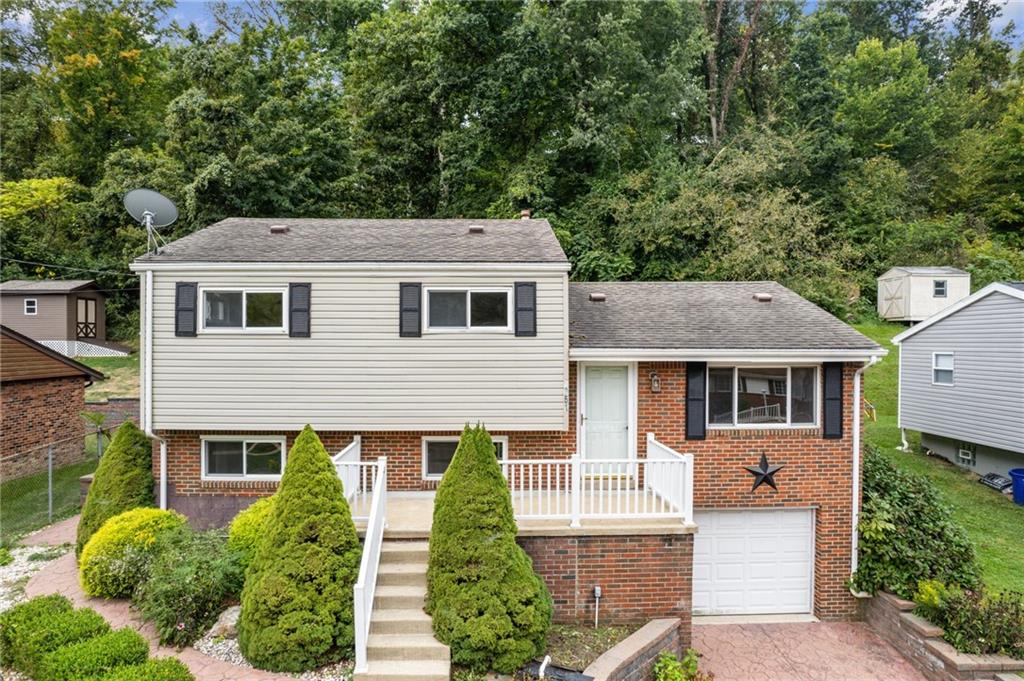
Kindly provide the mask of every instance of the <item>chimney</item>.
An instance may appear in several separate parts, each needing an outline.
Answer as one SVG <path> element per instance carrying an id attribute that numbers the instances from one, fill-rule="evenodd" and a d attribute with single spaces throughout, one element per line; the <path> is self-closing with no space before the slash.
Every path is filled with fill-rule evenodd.
<path id="1" fill-rule="evenodd" d="M 532 209 L 527 208 L 520 211 L 520 219 L 527 220 L 531 219 Z"/>

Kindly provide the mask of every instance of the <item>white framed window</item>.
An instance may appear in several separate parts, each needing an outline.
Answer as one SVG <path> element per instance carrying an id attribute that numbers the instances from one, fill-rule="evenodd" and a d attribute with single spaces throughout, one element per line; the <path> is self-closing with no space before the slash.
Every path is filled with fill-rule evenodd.
<path id="1" fill-rule="evenodd" d="M 964 466 L 975 466 L 976 462 L 976 447 L 973 443 L 959 442 L 957 444 L 957 463 Z"/>
<path id="2" fill-rule="evenodd" d="M 513 306 L 511 302 L 512 290 L 508 288 L 445 288 L 425 288 L 426 327 L 428 332 L 472 331 L 495 332 L 511 332 L 513 328 Z"/>
<path id="3" fill-rule="evenodd" d="M 706 423 L 711 428 L 817 427 L 820 398 L 820 367 L 813 366 L 760 366 L 756 367 L 712 366 L 708 368 L 706 404 Z"/>
<path id="4" fill-rule="evenodd" d="M 24 315 L 37 315 L 38 309 L 38 304 L 37 299 L 26 298 L 24 301 Z"/>
<path id="5" fill-rule="evenodd" d="M 206 333 L 242 332 L 249 333 L 287 333 L 286 289 L 279 288 L 200 288 L 200 295 L 202 316 L 201 330 Z"/>
<path id="6" fill-rule="evenodd" d="M 279 480 L 284 470 L 286 454 L 286 442 L 284 436 L 260 437 L 250 437 L 209 435 L 202 437 L 202 480 L 251 479 L 260 480 Z"/>
<path id="7" fill-rule="evenodd" d="M 939 385 L 952 386 L 954 383 L 954 354 L 937 352 L 932 354 L 932 381 L 933 385 Z"/>
<path id="8" fill-rule="evenodd" d="M 447 469 L 457 448 L 460 438 L 459 436 L 430 436 L 422 438 L 422 475 L 424 480 L 440 480 Z M 506 460 L 508 453 L 508 436 L 492 436 L 496 455 L 499 460 Z"/>
<path id="9" fill-rule="evenodd" d="M 933 280 L 933 296 L 939 298 L 943 298 L 947 296 L 947 280 Z"/>

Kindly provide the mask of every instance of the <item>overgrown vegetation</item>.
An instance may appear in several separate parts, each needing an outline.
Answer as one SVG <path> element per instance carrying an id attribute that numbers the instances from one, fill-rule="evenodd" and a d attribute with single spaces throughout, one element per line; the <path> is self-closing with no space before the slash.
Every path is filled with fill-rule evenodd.
<path id="1" fill-rule="evenodd" d="M 271 496 L 259 500 L 237 514 L 230 525 L 227 544 L 229 548 L 237 554 L 243 571 L 249 566 L 255 553 L 257 545 L 264 535 L 267 522 L 274 509 L 275 496 Z"/>
<path id="2" fill-rule="evenodd" d="M 434 503 L 429 549 L 427 611 L 431 614 L 436 637 L 451 647 L 452 661 L 479 671 L 494 670 L 510 674 L 543 651 L 552 613 L 552 603 L 544 582 L 534 573 L 530 557 L 514 542 L 517 532 L 508 488 L 497 461 L 493 440 L 484 428 L 466 426 L 453 458 L 439 485 Z"/>
<path id="3" fill-rule="evenodd" d="M 1013 592 L 992 595 L 980 590 L 969 590 L 947 585 L 937 580 L 921 581 L 914 598 L 919 613 L 942 628 L 944 638 L 960 652 L 976 654 L 1001 654 L 1024 659 L 1024 595 Z"/>
<path id="4" fill-rule="evenodd" d="M 339 4 L 284 0 L 211 4 L 213 31 L 170 24 L 168 0 L 78 3 L 16 0 L 6 3 L 0 106 L 3 278 L 65 276 L 74 272 L 30 263 L 93 269 L 109 298 L 110 334 L 131 339 L 137 332 L 137 279 L 126 270 L 127 261 L 144 250 L 145 235 L 120 206 L 124 191 L 142 185 L 163 191 L 181 206 L 181 218 L 164 236 L 178 238 L 226 216 L 514 217 L 525 207 L 552 221 L 580 279 L 778 279 L 835 312 L 857 314 L 874 302 L 874 277 L 893 264 L 957 265 L 971 270 L 977 287 L 996 279 L 1024 278 L 1024 93 L 1012 24 L 1001 20 L 1001 0 L 818 3 L 807 13 L 795 2 L 606 2 L 400 3 L 375 0 Z"/>
<path id="5" fill-rule="evenodd" d="M 713 681 L 713 675 L 700 672 L 698 668 L 698 653 L 693 649 L 688 649 L 681 660 L 674 654 L 667 652 L 662 653 L 658 658 L 654 667 L 653 672 L 655 681 Z"/>
<path id="6" fill-rule="evenodd" d="M 349 507 L 343 493 L 342 484 L 321 441 L 308 424 L 296 439 L 288 455 L 285 469 L 265 529 L 246 574 L 238 629 L 241 652 L 255 667 L 276 671 L 301 672 L 340 660 L 351 653 L 354 643 L 353 587 L 358 576 L 361 548 Z"/>
<path id="7" fill-rule="evenodd" d="M 77 531 L 76 555 L 81 555 L 86 544 L 94 533 L 110 518 L 128 510 L 153 505 L 154 501 L 153 493 L 152 456 L 150 441 L 142 431 L 131 421 L 126 421 L 118 429 L 95 472 L 82 512 Z"/>
<path id="8" fill-rule="evenodd" d="M 595 627 L 588 625 L 552 625 L 548 631 L 544 654 L 551 655 L 552 663 L 565 668 L 582 671 L 602 654 L 634 632 L 637 626 L 605 626 Z"/>

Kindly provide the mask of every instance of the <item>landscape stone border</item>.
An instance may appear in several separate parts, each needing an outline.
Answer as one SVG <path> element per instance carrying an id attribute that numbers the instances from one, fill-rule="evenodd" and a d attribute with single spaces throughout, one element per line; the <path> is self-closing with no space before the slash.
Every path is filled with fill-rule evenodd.
<path id="1" fill-rule="evenodd" d="M 678 618 L 663 618 L 652 620 L 600 656 L 584 670 L 583 674 L 591 677 L 596 681 L 637 681 L 651 678 L 653 668 L 659 656 L 664 652 L 669 652 L 678 656 L 682 655 L 686 642 L 683 638 L 682 620 Z"/>
<path id="2" fill-rule="evenodd" d="M 914 613 L 915 604 L 886 592 L 879 592 L 876 596 L 862 600 L 862 617 L 872 630 L 895 647 L 930 681 L 971 681 L 997 678 L 1001 672 L 1024 672 L 1024 661 L 1000 655 L 976 655 L 960 653 L 942 638 L 944 630 Z"/>

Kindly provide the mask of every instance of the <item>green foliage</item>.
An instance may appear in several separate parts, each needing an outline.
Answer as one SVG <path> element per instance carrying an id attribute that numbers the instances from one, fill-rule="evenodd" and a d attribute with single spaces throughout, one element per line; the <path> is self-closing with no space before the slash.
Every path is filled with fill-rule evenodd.
<path id="1" fill-rule="evenodd" d="M 131 421 L 126 421 L 118 429 L 112 441 L 101 459 L 88 492 L 77 530 L 76 554 L 80 556 L 88 540 L 109 518 L 134 508 L 153 505 L 153 495 L 152 454 L 150 442 L 143 432 Z"/>
<path id="2" fill-rule="evenodd" d="M 853 580 L 854 588 L 869 592 L 887 590 L 905 598 L 912 597 L 920 581 L 933 580 L 969 588 L 975 587 L 980 581 L 973 547 L 963 529 L 951 520 L 950 511 L 940 501 L 938 490 L 926 478 L 898 470 L 872 447 L 867 447 L 864 459 L 864 500 L 860 523 L 860 553 L 857 572 Z"/>
<path id="3" fill-rule="evenodd" d="M 947 586 L 938 580 L 921 582 L 914 597 L 918 613 L 943 628 L 943 637 L 960 652 L 974 654 L 999 654 L 1024 659 L 1024 594 L 1010 591 L 995 595 L 988 594 L 981 590 L 970 590 Z"/>
<path id="4" fill-rule="evenodd" d="M 44 622 L 72 611 L 72 606 L 69 600 L 60 594 L 36 597 L 0 613 L 0 667 L 8 668 L 13 666 L 20 642 L 25 637 L 26 633 L 35 629 L 38 622 Z"/>
<path id="5" fill-rule="evenodd" d="M 691 648 L 686 651 L 682 661 L 672 653 L 664 652 L 659 656 L 653 670 L 655 681 L 712 681 L 713 676 L 704 674 L 698 670 L 698 653 Z"/>
<path id="6" fill-rule="evenodd" d="M 939 580 L 932 579 L 919 582 L 917 589 L 913 596 L 913 600 L 917 607 L 917 612 L 926 618 L 934 622 L 940 618 L 951 596 L 962 591 L 958 586 L 951 587 Z"/>
<path id="7" fill-rule="evenodd" d="M 534 573 L 530 557 L 515 543 L 516 531 L 509 491 L 498 465 L 491 437 L 481 425 L 471 429 L 468 425 L 463 432 L 456 452 L 439 486 L 435 500 L 431 535 L 426 609 L 432 615 L 435 636 L 451 647 L 452 661 L 477 670 L 493 670 L 510 673 L 543 651 L 552 613 L 552 602 L 543 581 Z"/>
<path id="8" fill-rule="evenodd" d="M 146 660 L 149 648 L 148 643 L 142 635 L 127 627 L 60 648 L 43 656 L 38 666 L 34 677 L 36 681 L 80 681 L 104 675 L 122 666 L 140 664 Z"/>
<path id="9" fill-rule="evenodd" d="M 361 548 L 341 484 L 325 448 L 311 427 L 307 425 L 294 442 L 265 528 L 265 536 L 258 544 L 245 578 L 238 626 L 240 651 L 255 667 L 276 671 L 301 672 L 339 660 L 350 654 L 354 641 L 353 616 L 353 586 L 358 576 Z"/>
<path id="10" fill-rule="evenodd" d="M 110 628 L 102 616 L 93 610 L 85 608 L 38 618 L 22 629 L 12 641 L 11 660 L 10 666 L 31 676 L 36 675 L 36 669 L 42 658 L 46 654 L 68 645 L 95 637 L 108 632 Z"/>
<path id="11" fill-rule="evenodd" d="M 228 548 L 237 553 L 243 571 L 249 566 L 256 551 L 257 545 L 265 533 L 267 522 L 273 512 L 276 496 L 271 496 L 259 500 L 237 514 L 230 526 L 228 537 Z"/>
<path id="12" fill-rule="evenodd" d="M 214 532 L 198 533 L 186 528 L 166 534 L 158 539 L 155 557 L 150 567 L 148 579 L 138 587 L 133 596 L 133 603 L 147 619 L 154 623 L 162 645 L 188 646 L 204 634 L 213 624 L 227 601 L 238 597 L 243 581 L 243 569 L 237 553 L 229 549 L 222 534 Z"/>
<path id="13" fill-rule="evenodd" d="M 147 577 L 161 535 L 186 527 L 187 519 L 177 512 L 150 508 L 139 508 L 116 515 L 104 523 L 84 547 L 79 560 L 80 579 L 83 590 L 87 595 L 108 598 L 130 597 Z"/>
<path id="14" fill-rule="evenodd" d="M 159 659 L 151 659 L 141 664 L 119 667 L 102 677 L 102 681 L 195 681 L 195 678 L 186 666 L 178 660 L 173 658 L 161 658 Z"/>
<path id="15" fill-rule="evenodd" d="M 14 559 L 9 550 L 6 546 L 0 546 L 0 567 L 5 566 L 13 562 Z"/>

